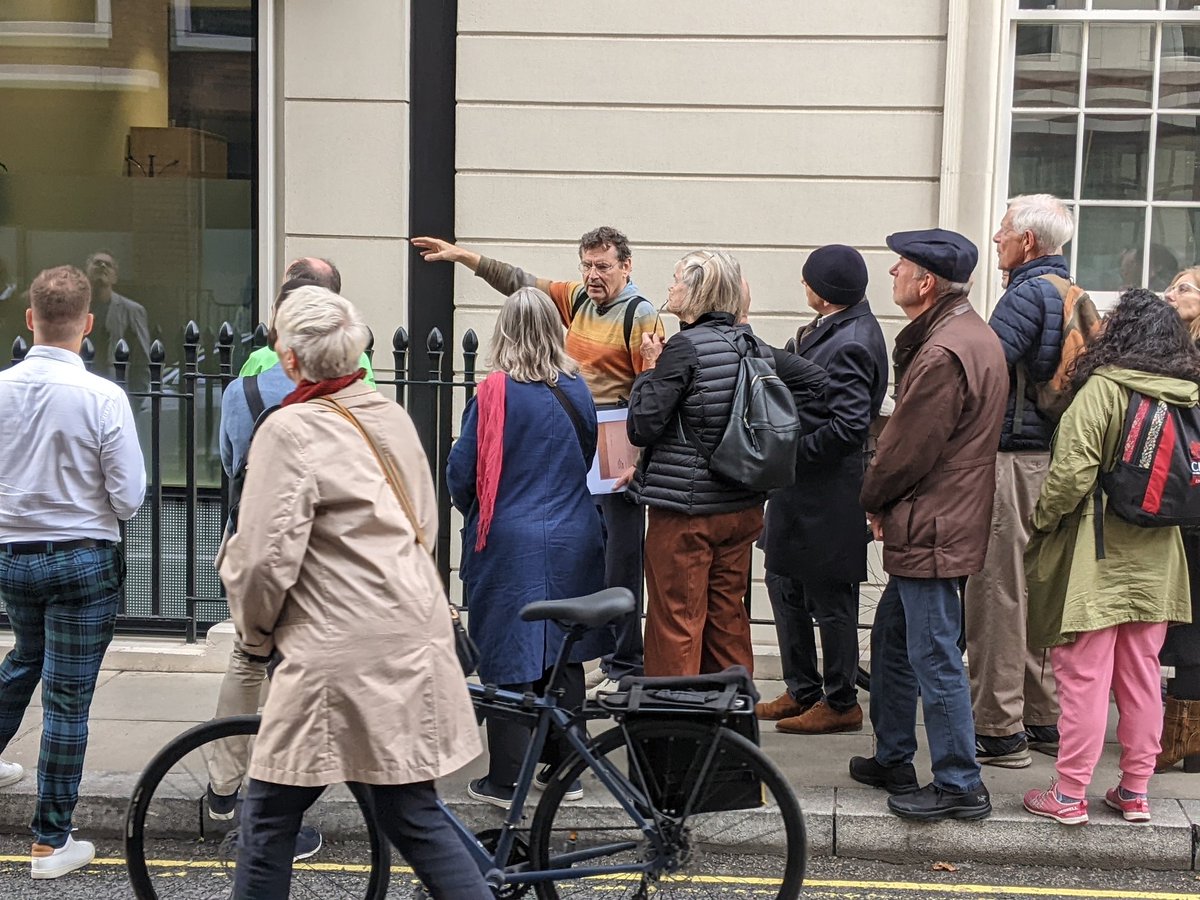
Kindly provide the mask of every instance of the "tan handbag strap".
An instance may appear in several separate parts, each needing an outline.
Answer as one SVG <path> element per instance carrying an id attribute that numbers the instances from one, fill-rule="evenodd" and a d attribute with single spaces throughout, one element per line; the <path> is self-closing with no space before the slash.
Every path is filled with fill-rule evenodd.
<path id="1" fill-rule="evenodd" d="M 414 507 L 399 474 L 391 460 L 382 451 L 374 439 L 352 412 L 340 403 L 327 397 L 319 397 L 313 401 L 334 411 L 352 424 L 362 436 L 372 451 L 401 506 L 413 526 L 417 543 L 433 556 L 432 550 L 426 542 L 415 513 Z"/>

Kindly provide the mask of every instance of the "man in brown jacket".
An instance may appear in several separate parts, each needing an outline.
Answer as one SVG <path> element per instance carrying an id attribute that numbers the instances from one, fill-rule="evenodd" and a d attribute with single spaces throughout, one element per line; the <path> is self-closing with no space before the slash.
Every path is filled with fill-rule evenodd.
<path id="1" fill-rule="evenodd" d="M 905 818 L 985 818 L 992 809 L 976 758 L 970 695 L 958 642 L 962 627 L 959 580 L 981 570 L 987 546 L 994 489 L 995 454 L 1007 392 L 1007 369 L 999 340 L 969 303 L 970 279 L 978 259 L 977 247 L 960 234 L 940 229 L 890 234 L 886 244 L 901 257 L 892 268 L 894 301 L 911 321 L 897 336 L 893 356 L 898 387 L 895 407 L 864 480 L 861 501 L 876 538 L 884 543 L 883 564 L 890 577 L 876 612 L 871 641 L 871 718 L 876 737 L 875 757 L 853 757 L 850 775 L 860 782 L 889 789 L 889 810 Z M 933 782 L 920 789 L 912 762 L 916 749 L 916 710 L 920 693 L 932 761 Z"/>

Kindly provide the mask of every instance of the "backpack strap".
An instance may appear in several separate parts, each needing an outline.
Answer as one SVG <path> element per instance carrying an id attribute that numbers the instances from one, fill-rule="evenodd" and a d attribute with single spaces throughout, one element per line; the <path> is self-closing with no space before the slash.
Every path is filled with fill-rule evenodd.
<path id="1" fill-rule="evenodd" d="M 252 422 L 258 421 L 265 409 L 265 405 L 258 382 L 258 374 L 256 373 L 243 378 L 243 387 Z"/>
<path id="2" fill-rule="evenodd" d="M 585 435 L 583 422 L 578 412 L 559 385 L 555 384 L 547 384 L 548 388 L 572 421 L 582 453 L 585 445 Z M 585 463 L 590 461 L 585 459 Z"/>

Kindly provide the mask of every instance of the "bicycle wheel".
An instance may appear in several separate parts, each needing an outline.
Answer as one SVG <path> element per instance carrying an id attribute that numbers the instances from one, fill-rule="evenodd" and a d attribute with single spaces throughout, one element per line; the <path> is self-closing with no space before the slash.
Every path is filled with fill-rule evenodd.
<path id="1" fill-rule="evenodd" d="M 176 898 L 226 900 L 233 889 L 237 846 L 237 815 L 227 822 L 212 819 L 204 799 L 208 782 L 208 762 L 215 742 L 227 738 L 248 738 L 258 733 L 260 716 L 236 716 L 201 724 L 172 739 L 150 762 L 135 787 L 127 815 L 125 835 L 126 866 L 134 894 L 140 900 Z M 383 899 L 390 876 L 390 849 L 385 837 L 377 831 L 372 817 L 363 811 L 343 785 L 327 790 L 305 817 L 305 823 L 320 830 L 324 842 L 318 854 L 294 863 L 291 897 Z"/>
<path id="2" fill-rule="evenodd" d="M 670 719 L 628 723 L 628 738 L 619 726 L 596 738 L 591 751 L 602 763 L 626 774 L 639 793 L 665 815 L 666 857 L 654 874 L 618 873 L 534 885 L 541 900 L 576 897 L 642 897 L 648 889 L 656 896 L 719 897 L 737 896 L 791 900 L 799 896 L 806 860 L 805 826 L 798 802 L 780 771 L 752 742 L 730 730 Z M 530 835 L 530 857 L 535 869 L 636 865 L 656 858 L 654 847 L 581 758 L 575 755 L 552 778 L 534 814 Z M 584 800 L 564 803 L 564 794 L 576 779 L 583 780 Z M 677 815 L 693 790 L 695 811 L 683 819 Z M 716 743 L 712 764 L 704 770 L 707 750 Z"/>
<path id="3" fill-rule="evenodd" d="M 870 644 L 871 630 L 879 600 L 886 585 L 887 577 L 882 568 L 880 545 L 872 544 L 868 547 L 868 580 L 860 585 L 858 625 L 859 663 L 856 675 L 856 685 L 863 690 L 870 690 Z"/>

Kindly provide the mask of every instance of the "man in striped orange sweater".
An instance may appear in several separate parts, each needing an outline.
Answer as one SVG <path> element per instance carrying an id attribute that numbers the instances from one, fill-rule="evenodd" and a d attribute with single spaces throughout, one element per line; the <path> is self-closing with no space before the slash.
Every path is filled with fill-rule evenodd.
<path id="1" fill-rule="evenodd" d="M 645 365 L 640 352 L 643 335 L 665 335 L 656 307 L 642 295 L 631 277 L 632 256 L 626 236 L 613 227 L 603 226 L 583 234 L 579 246 L 579 280 L 557 281 L 537 277 L 517 267 L 431 236 L 411 239 L 427 262 L 446 261 L 461 263 L 506 297 L 522 286 L 537 286 L 553 299 L 567 331 L 565 342 L 567 353 L 578 361 L 598 409 L 625 406 L 633 381 Z M 621 492 L 596 497 L 606 536 L 606 586 L 629 588 L 640 601 L 643 593 L 642 545 L 644 530 L 644 512 Z M 628 674 L 642 674 L 643 650 L 640 613 L 636 612 L 617 625 L 617 652 L 602 662 L 602 672 L 614 682 Z M 622 488 L 632 474 L 632 467 L 618 482 Z"/>

